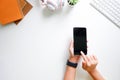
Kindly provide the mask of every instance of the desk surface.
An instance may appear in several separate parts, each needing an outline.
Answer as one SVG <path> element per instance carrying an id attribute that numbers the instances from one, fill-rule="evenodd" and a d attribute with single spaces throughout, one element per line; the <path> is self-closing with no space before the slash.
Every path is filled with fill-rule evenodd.
<path id="1" fill-rule="evenodd" d="M 117 27 L 97 11 L 92 7 L 89 4 L 89 0 L 80 0 L 78 4 L 76 4 L 73 8 L 67 5 L 67 2 L 66 5 L 62 10 L 55 12 L 49 12 L 48 10 L 41 7 L 38 0 L 28 0 L 33 6 L 32 10 L 28 13 L 25 17 L 18 25 L 12 24 L 5 26 L 0 25 L 0 80 L 62 80 L 64 75 L 66 65 L 65 64 L 69 54 L 68 49 L 70 41 L 72 38 L 72 30 L 74 26 L 84 26 L 87 28 L 88 42 L 88 54 L 94 54 L 98 56 L 99 62 L 98 68 L 103 75 L 109 80 L 119 80 L 120 78 L 119 74 L 120 72 L 120 65 L 119 61 L 120 55 L 120 29 Z M 78 68 L 77 73 L 76 80 L 90 80 L 90 76 L 83 70 L 82 71 L 81 64 L 80 64 Z"/>

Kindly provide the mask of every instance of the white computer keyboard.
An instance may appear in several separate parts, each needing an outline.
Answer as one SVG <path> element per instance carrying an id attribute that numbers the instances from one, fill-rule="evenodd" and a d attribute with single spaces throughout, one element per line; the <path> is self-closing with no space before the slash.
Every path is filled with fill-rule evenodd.
<path id="1" fill-rule="evenodd" d="M 120 0 L 92 0 L 90 4 L 101 13 L 111 21 L 117 26 L 120 28 Z"/>

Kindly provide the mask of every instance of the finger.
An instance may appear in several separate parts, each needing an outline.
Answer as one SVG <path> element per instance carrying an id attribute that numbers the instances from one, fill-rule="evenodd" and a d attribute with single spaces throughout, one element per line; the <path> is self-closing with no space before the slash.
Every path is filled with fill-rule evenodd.
<path id="1" fill-rule="evenodd" d="M 87 64 L 86 63 L 85 61 L 82 61 L 82 68 L 85 68 Z"/>
<path id="2" fill-rule="evenodd" d="M 70 48 L 73 48 L 73 40 L 71 40 L 70 44 Z"/>
<path id="3" fill-rule="evenodd" d="M 87 62 L 88 61 L 86 56 L 82 51 L 80 52 L 83 59 L 83 60 Z"/>
<path id="4" fill-rule="evenodd" d="M 94 54 L 93 56 L 93 59 L 96 60 L 97 60 L 97 58 Z"/>
<path id="5" fill-rule="evenodd" d="M 70 55 L 73 56 L 74 55 L 73 52 L 73 40 L 71 40 L 69 48 Z"/>
<path id="6" fill-rule="evenodd" d="M 87 61 L 91 61 L 90 56 L 86 56 Z"/>
<path id="7" fill-rule="evenodd" d="M 94 60 L 93 55 L 91 55 L 89 56 L 90 60 L 89 62 L 92 64 L 95 64 L 96 60 Z"/>
<path id="8" fill-rule="evenodd" d="M 92 60 L 94 60 L 93 55 L 90 55 L 90 60 L 94 61 Z"/>
<path id="9" fill-rule="evenodd" d="M 93 56 L 95 64 L 98 64 L 98 60 L 96 56 L 94 54 Z"/>

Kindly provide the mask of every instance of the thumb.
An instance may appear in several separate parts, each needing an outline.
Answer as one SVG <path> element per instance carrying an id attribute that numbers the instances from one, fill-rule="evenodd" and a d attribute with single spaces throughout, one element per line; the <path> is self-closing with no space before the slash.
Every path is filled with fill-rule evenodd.
<path id="1" fill-rule="evenodd" d="M 87 63 L 84 61 L 82 61 L 82 65 L 85 65 Z"/>
<path id="2" fill-rule="evenodd" d="M 84 61 L 82 61 L 82 67 L 85 68 L 86 64 L 86 62 Z"/>

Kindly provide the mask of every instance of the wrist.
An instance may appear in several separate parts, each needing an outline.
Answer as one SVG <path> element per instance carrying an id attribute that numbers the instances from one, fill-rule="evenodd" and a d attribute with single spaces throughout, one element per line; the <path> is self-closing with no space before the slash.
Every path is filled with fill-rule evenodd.
<path id="1" fill-rule="evenodd" d="M 66 65 L 70 67 L 75 68 L 77 67 L 78 63 L 71 62 L 70 60 L 67 60 L 67 64 Z"/>
<path id="2" fill-rule="evenodd" d="M 105 80 L 105 78 L 101 75 L 97 69 L 95 69 L 90 72 L 88 73 L 92 76 L 93 80 Z"/>
<path id="3" fill-rule="evenodd" d="M 69 58 L 69 61 L 73 63 L 78 63 L 78 60 L 74 58 Z"/>
<path id="4" fill-rule="evenodd" d="M 91 74 L 96 74 L 97 73 L 97 69 L 96 68 L 90 71 L 87 72 Z"/>

